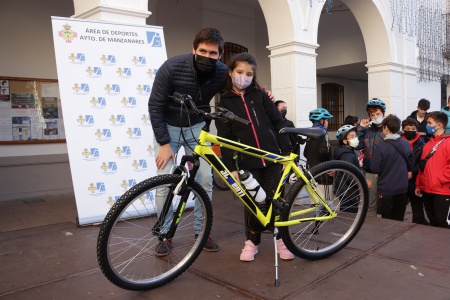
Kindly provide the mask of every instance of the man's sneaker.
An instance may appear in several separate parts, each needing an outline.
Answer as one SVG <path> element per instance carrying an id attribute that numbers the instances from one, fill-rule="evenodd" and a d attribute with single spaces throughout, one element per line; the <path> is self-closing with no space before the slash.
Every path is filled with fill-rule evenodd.
<path id="1" fill-rule="evenodd" d="M 287 249 L 282 239 L 278 239 L 280 240 L 277 240 L 277 251 L 279 254 L 281 259 L 286 260 L 290 260 L 294 259 L 294 255 Z"/>
<path id="2" fill-rule="evenodd" d="M 216 252 L 220 249 L 217 243 L 210 237 L 209 236 L 203 248 L 203 250 L 211 252 Z M 197 233 L 195 236 L 195 239 L 197 239 L 198 235 Z"/>
<path id="3" fill-rule="evenodd" d="M 155 247 L 155 255 L 159 257 L 163 257 L 169 255 L 173 247 L 172 243 L 172 239 L 169 239 L 165 241 L 160 241 Z"/>
<path id="4" fill-rule="evenodd" d="M 255 246 L 251 240 L 247 240 L 246 242 L 245 240 L 245 245 L 240 256 L 240 260 L 243 261 L 252 261 L 254 260 L 254 256 L 258 253 L 258 246 Z"/>

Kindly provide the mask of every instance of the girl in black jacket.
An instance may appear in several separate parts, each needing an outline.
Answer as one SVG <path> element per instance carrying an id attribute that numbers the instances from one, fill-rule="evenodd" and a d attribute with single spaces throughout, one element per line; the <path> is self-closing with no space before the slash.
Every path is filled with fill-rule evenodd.
<path id="1" fill-rule="evenodd" d="M 257 63 L 255 58 L 247 53 L 241 53 L 234 56 L 229 63 L 229 74 L 226 85 L 226 91 L 221 97 L 219 106 L 226 108 L 239 117 L 250 121 L 251 125 L 247 127 L 239 124 L 216 122 L 218 135 L 228 139 L 237 141 L 257 148 L 287 156 L 292 151 L 288 136 L 278 134 L 279 130 L 284 128 L 284 121 L 275 105 L 257 83 L 256 78 Z M 259 183 L 269 199 L 273 196 L 281 175 L 281 165 L 255 157 L 239 153 L 236 162 L 233 156 L 233 150 L 221 148 L 223 162 L 238 181 L 238 168 L 242 170 L 248 170 Z M 252 261 L 257 253 L 261 234 L 253 215 L 246 208 L 244 214 L 247 240 L 239 260 L 246 261 Z M 286 248 L 280 238 L 277 244 L 281 259 L 294 259 L 293 254 Z M 265 204 L 260 205 L 263 210 Z"/>

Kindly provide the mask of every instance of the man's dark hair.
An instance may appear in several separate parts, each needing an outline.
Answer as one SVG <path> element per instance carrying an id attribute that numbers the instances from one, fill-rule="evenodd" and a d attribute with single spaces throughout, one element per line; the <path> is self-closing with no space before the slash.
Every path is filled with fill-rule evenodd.
<path id="1" fill-rule="evenodd" d="M 278 100 L 274 102 L 274 103 L 277 108 L 280 103 L 284 103 L 286 102 L 282 100 Z"/>
<path id="2" fill-rule="evenodd" d="M 407 126 L 415 126 L 417 130 L 419 126 L 418 121 L 412 118 L 409 117 L 404 120 L 403 120 L 401 125 L 403 129 Z"/>
<path id="3" fill-rule="evenodd" d="M 423 98 L 419 100 L 418 105 L 419 108 L 426 111 L 430 108 L 430 101 L 424 98 Z"/>
<path id="4" fill-rule="evenodd" d="M 204 28 L 199 31 L 195 37 L 193 44 L 193 46 L 195 50 L 197 49 L 199 44 L 202 43 L 214 43 L 218 45 L 219 51 L 219 55 L 223 53 L 224 45 L 224 41 L 219 30 L 215 28 Z"/>
<path id="5" fill-rule="evenodd" d="M 354 123 L 358 123 L 359 121 L 359 117 L 357 116 L 353 116 L 353 121 Z"/>
<path id="6" fill-rule="evenodd" d="M 438 111 L 434 111 L 427 114 L 427 118 L 432 118 L 436 123 L 440 123 L 443 125 L 444 129 L 444 130 L 448 123 L 448 117 L 446 113 Z"/>
<path id="7" fill-rule="evenodd" d="M 396 116 L 392 114 L 391 114 L 385 118 L 382 123 L 382 127 L 387 127 L 391 133 L 392 132 L 393 134 L 398 133 L 399 129 L 400 131 L 401 120 Z"/>

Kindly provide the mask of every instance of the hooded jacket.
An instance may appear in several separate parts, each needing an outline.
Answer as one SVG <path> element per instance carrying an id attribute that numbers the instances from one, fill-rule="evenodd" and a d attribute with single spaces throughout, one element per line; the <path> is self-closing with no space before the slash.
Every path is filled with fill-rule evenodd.
<path id="1" fill-rule="evenodd" d="M 350 147 L 343 145 L 338 145 L 334 150 L 333 160 L 339 160 L 346 161 L 352 164 L 358 168 L 359 170 L 359 161 L 356 153 L 354 149 Z"/>
<path id="2" fill-rule="evenodd" d="M 170 98 L 175 92 L 190 95 L 194 101 L 197 107 L 204 106 L 200 108 L 208 112 L 211 111 L 209 105 L 210 101 L 215 95 L 223 90 L 225 85 L 225 78 L 227 74 L 227 67 L 218 60 L 215 70 L 210 75 L 204 84 L 200 86 L 197 72 L 194 66 L 194 56 L 192 53 L 173 57 L 169 59 L 161 66 L 156 74 L 148 104 L 149 113 L 156 141 L 161 145 L 167 144 L 171 141 L 166 124 L 178 127 L 188 127 L 189 123 L 187 117 L 187 113 L 183 112 L 183 117 L 181 117 L 181 112 L 180 105 L 176 103 Z M 201 117 L 195 114 L 190 114 L 190 124 L 193 125 L 204 121 Z"/>
<path id="3" fill-rule="evenodd" d="M 438 147 L 436 151 L 431 158 L 428 159 L 423 173 L 419 170 L 416 182 L 416 188 L 417 188 L 427 193 L 442 195 L 450 195 L 450 134 L 443 134 L 436 137 L 431 137 L 430 141 L 423 147 L 421 159 L 424 159 L 431 151 L 434 146 L 443 139 L 446 138 Z"/>
<path id="4" fill-rule="evenodd" d="M 223 94 L 220 101 L 219 106 L 229 110 L 239 117 L 250 121 L 253 125 L 245 126 L 235 123 L 215 121 L 219 136 L 246 144 L 253 147 L 278 154 L 287 155 L 291 152 L 291 147 L 288 135 L 284 134 L 278 134 L 279 130 L 285 127 L 284 121 L 279 111 L 264 91 L 255 88 L 253 84 L 246 89 L 242 95 L 232 91 L 228 91 Z M 250 170 L 263 167 L 272 162 L 268 161 L 264 161 L 260 158 L 238 153 L 238 162 L 239 169 L 245 169 Z M 225 165 L 231 172 L 237 170 L 235 161 L 233 158 L 233 150 L 221 148 L 222 158 Z"/>
<path id="5" fill-rule="evenodd" d="M 392 196 L 407 193 L 408 189 L 408 170 L 411 170 L 414 164 L 414 157 L 408 142 L 400 138 L 399 134 L 393 134 L 385 136 L 385 141 L 378 143 L 373 153 L 373 156 L 371 162 L 371 169 L 374 174 L 379 174 L 378 181 L 378 195 Z M 407 162 L 398 152 L 394 146 L 389 144 L 388 139 L 392 140 L 399 150 L 404 154 L 407 159 Z"/>

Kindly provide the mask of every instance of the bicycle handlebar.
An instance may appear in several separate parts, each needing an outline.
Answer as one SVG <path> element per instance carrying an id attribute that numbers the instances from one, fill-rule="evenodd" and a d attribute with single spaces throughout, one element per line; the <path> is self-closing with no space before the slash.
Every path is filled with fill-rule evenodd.
<path id="1" fill-rule="evenodd" d="M 213 120 L 222 120 L 227 121 L 232 123 L 236 123 L 240 124 L 244 126 L 248 126 L 252 123 L 245 119 L 241 118 L 237 116 L 232 112 L 222 107 L 216 107 L 216 113 L 209 113 L 203 110 L 197 108 L 195 104 L 190 95 L 182 94 L 175 92 L 172 96 L 168 96 L 177 103 L 181 105 L 186 105 L 188 108 L 190 105 L 189 111 L 192 111 L 205 118 Z"/>

